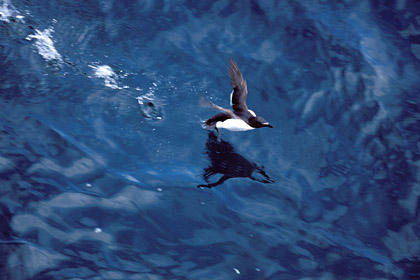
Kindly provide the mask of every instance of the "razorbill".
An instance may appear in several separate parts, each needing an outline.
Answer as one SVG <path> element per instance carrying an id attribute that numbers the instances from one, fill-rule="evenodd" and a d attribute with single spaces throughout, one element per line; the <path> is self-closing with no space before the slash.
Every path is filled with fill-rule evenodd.
<path id="1" fill-rule="evenodd" d="M 244 131 L 251 130 L 262 127 L 268 127 L 272 128 L 272 125 L 266 121 L 263 117 L 257 115 L 246 106 L 246 97 L 248 93 L 247 89 L 247 85 L 236 63 L 233 59 L 230 59 L 228 71 L 233 90 L 230 96 L 230 104 L 233 110 L 228 109 L 221 107 L 202 97 L 200 102 L 202 106 L 221 111 L 221 112 L 210 118 L 203 123 L 203 128 L 208 129 L 216 129 L 218 136 L 219 142 L 221 138 L 220 130 L 221 128 L 233 131 Z"/>

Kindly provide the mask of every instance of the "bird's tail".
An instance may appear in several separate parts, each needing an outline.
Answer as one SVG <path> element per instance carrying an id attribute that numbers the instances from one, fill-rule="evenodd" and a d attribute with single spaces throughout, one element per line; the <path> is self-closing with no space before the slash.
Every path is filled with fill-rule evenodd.
<path id="1" fill-rule="evenodd" d="M 201 123 L 201 127 L 204 129 L 209 130 L 213 128 L 204 121 Z"/>
<path id="2" fill-rule="evenodd" d="M 212 122 L 211 120 L 206 120 L 208 121 L 202 121 L 201 126 L 203 129 L 210 130 L 216 128 L 216 122 Z"/>
<path id="3" fill-rule="evenodd" d="M 211 109 L 216 110 L 218 106 L 212 102 L 202 95 L 200 95 L 199 105 L 202 107 Z M 203 129 L 205 129 L 209 130 L 214 128 L 215 127 L 215 123 L 211 123 L 210 120 L 206 120 L 208 121 L 202 121 L 202 123 L 201 125 Z"/>

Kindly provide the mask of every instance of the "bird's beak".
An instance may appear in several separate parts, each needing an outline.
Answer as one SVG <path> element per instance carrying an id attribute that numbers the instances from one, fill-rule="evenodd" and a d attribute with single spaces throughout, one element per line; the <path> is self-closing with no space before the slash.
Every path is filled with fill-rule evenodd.
<path id="1" fill-rule="evenodd" d="M 274 127 L 270 124 L 269 124 L 266 126 L 272 128 Z"/>
<path id="2" fill-rule="evenodd" d="M 265 127 L 269 127 L 272 128 L 274 127 L 269 123 L 268 122 L 261 124 Z"/>

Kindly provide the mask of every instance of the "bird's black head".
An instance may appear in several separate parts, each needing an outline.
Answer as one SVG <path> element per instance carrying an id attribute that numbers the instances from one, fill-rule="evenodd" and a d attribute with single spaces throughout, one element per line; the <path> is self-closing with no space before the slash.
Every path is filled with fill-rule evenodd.
<path id="1" fill-rule="evenodd" d="M 262 117 L 258 116 L 257 116 L 249 119 L 249 125 L 255 128 L 266 127 L 274 128 L 273 127 L 270 123 L 269 123 Z"/>

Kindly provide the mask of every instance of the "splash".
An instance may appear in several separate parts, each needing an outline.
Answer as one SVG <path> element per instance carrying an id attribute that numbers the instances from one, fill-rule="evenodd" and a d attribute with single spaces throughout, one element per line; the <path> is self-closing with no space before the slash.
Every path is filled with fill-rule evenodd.
<path id="1" fill-rule="evenodd" d="M 95 77 L 104 79 L 105 86 L 114 89 L 122 89 L 122 87 L 119 87 L 117 82 L 119 77 L 118 76 L 109 65 L 101 65 L 97 66 L 89 65 L 95 72 L 94 73 Z"/>
<path id="2" fill-rule="evenodd" d="M 36 39 L 35 43 L 34 43 L 37 49 L 39 54 L 48 62 L 54 63 L 58 64 L 62 62 L 62 57 L 55 48 L 52 39 L 52 33 L 54 32 L 53 28 L 49 28 L 42 31 L 40 31 L 37 29 L 35 30 L 35 34 L 32 34 L 26 37 L 26 41 L 27 40 L 31 41 L 32 39 Z"/>
<path id="3" fill-rule="evenodd" d="M 150 91 L 144 95 L 136 97 L 137 100 L 141 110 L 144 117 L 154 120 L 161 120 L 163 115 L 162 108 L 155 100 L 156 100 L 154 93 Z"/>
<path id="4" fill-rule="evenodd" d="M 19 21 L 23 22 L 23 20 L 24 16 L 20 15 L 9 2 L 8 0 L 4 0 L 2 4 L 1 6 L 0 4 L 0 20 L 9 23 L 10 21 L 9 19 L 13 17 L 13 16 Z"/>
<path id="5" fill-rule="evenodd" d="M 5 0 L 1 6 L 0 7 L 0 20 L 2 21 L 9 22 L 9 18 L 12 17 L 12 11 L 9 10 L 9 4 L 7 0 Z"/>

